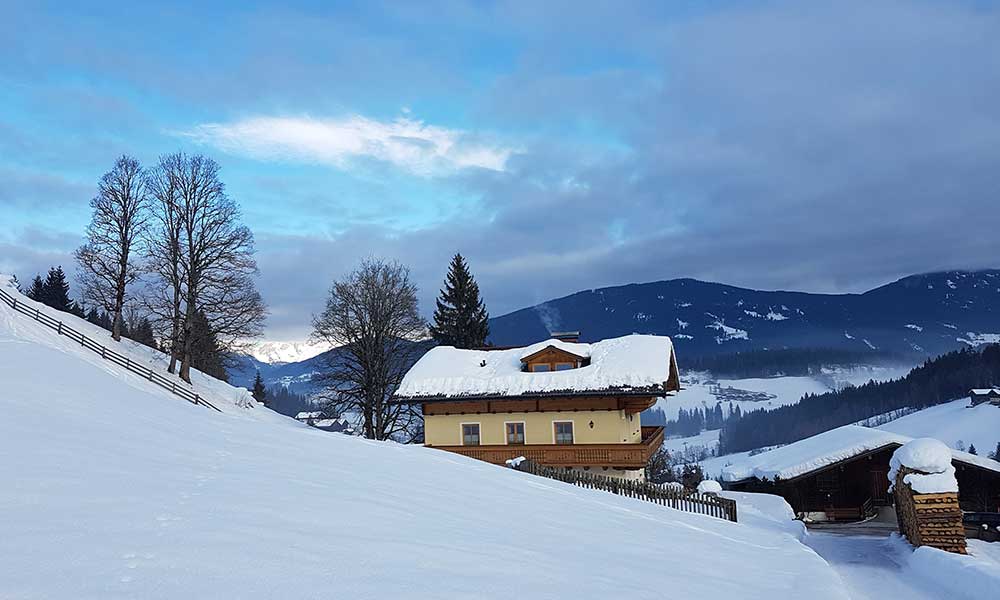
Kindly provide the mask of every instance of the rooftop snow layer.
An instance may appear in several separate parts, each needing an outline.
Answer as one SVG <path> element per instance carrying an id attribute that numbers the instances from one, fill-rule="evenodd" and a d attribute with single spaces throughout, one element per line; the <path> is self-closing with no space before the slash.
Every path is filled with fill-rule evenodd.
<path id="1" fill-rule="evenodd" d="M 754 456 L 742 456 L 721 470 L 724 481 L 735 482 L 755 477 L 762 480 L 789 479 L 814 471 L 857 455 L 893 444 L 903 445 L 913 439 L 902 435 L 855 425 L 846 425 Z M 950 450 L 953 459 L 1000 473 L 1000 463 L 995 461 L 956 450 Z"/>
<path id="2" fill-rule="evenodd" d="M 503 350 L 463 350 L 448 346 L 439 346 L 426 353 L 405 376 L 396 394 L 403 398 L 426 397 L 511 396 L 535 393 L 580 392 L 657 388 L 661 390 L 677 367 L 671 340 L 666 336 L 630 335 L 589 344 L 563 342 L 551 339 L 522 348 Z M 521 359 L 550 346 L 590 359 L 590 365 L 564 371 L 546 372 L 523 372 Z"/>
<path id="3" fill-rule="evenodd" d="M 919 494 L 958 492 L 958 485 L 953 464 L 951 450 L 941 441 L 931 438 L 919 438 L 908 442 L 894 452 L 890 461 L 889 481 L 894 484 L 899 470 L 903 466 L 921 472 L 904 475 L 903 481 Z"/>

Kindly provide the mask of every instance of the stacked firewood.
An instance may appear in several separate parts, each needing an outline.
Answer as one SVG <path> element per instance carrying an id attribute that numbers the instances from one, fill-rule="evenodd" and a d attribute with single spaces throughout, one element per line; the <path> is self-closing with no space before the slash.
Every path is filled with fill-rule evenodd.
<path id="1" fill-rule="evenodd" d="M 921 494 L 916 494 L 903 480 L 906 474 L 920 472 L 904 467 L 899 467 L 894 488 L 897 517 L 901 531 L 914 547 L 925 545 L 960 554 L 966 554 L 966 542 L 958 496 L 956 492 Z"/>

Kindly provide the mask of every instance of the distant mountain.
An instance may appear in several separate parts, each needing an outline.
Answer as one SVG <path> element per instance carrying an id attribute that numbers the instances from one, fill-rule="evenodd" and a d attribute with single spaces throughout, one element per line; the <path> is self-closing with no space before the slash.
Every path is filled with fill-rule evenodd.
<path id="1" fill-rule="evenodd" d="M 337 361 L 342 350 L 335 348 L 302 361 L 283 363 L 267 363 L 249 355 L 236 355 L 233 360 L 234 364 L 227 369 L 231 385 L 251 388 L 256 372 L 259 370 L 266 387 L 281 386 L 298 395 L 308 396 L 320 391 L 321 387 L 314 379 L 316 375 L 326 370 L 331 361 Z M 432 342 L 416 342 L 422 349 L 421 355 L 432 346 Z"/>
<path id="2" fill-rule="evenodd" d="M 971 272 L 953 271 L 910 276 L 861 294 L 817 294 L 781 291 L 759 291 L 688 278 L 583 291 L 492 319 L 490 341 L 497 345 L 523 345 L 546 338 L 553 330 L 581 330 L 583 342 L 633 333 L 648 333 L 672 336 L 680 357 L 704 357 L 751 350 L 790 348 L 827 348 L 922 356 L 936 355 L 950 350 L 1000 341 L 1000 269 Z"/>
<path id="3" fill-rule="evenodd" d="M 282 386 L 287 388 L 294 393 L 307 396 L 318 391 L 319 387 L 313 382 L 314 375 L 322 371 L 328 357 L 335 356 L 340 351 L 333 349 L 302 361 L 273 363 L 264 362 L 253 356 L 243 354 L 235 356 L 233 360 L 234 364 L 227 369 L 231 384 L 249 388 L 251 387 L 257 371 L 259 370 L 266 387 Z"/>
<path id="4" fill-rule="evenodd" d="M 261 362 L 273 364 L 300 362 L 314 357 L 331 348 L 327 345 L 305 342 L 293 342 L 267 341 L 253 344 L 249 352 L 251 356 Z"/>

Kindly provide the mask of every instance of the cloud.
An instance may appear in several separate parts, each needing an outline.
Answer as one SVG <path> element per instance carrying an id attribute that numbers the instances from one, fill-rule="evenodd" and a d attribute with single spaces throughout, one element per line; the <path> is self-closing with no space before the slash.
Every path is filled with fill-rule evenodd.
<path id="1" fill-rule="evenodd" d="M 485 144 L 466 131 L 432 125 L 405 116 L 391 121 L 380 121 L 357 115 L 336 119 L 318 119 L 307 117 L 253 117 L 229 123 L 203 123 L 181 134 L 198 142 L 216 147 L 224 151 L 265 160 L 278 160 L 324 164 L 343 169 L 362 159 L 370 159 L 391 164 L 410 173 L 422 176 L 442 175 L 471 167 L 502 172 L 514 149 L 496 144 Z"/>

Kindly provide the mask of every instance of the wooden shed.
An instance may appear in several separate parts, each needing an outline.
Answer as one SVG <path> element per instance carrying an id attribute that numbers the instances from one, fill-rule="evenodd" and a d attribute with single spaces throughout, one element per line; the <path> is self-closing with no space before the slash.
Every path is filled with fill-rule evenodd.
<path id="1" fill-rule="evenodd" d="M 879 506 L 886 506 L 892 502 L 887 475 L 892 453 L 911 438 L 874 429 L 851 425 L 832 430 L 780 448 L 749 457 L 725 468 L 723 475 L 727 489 L 776 494 L 785 498 L 799 517 L 837 521 L 856 521 L 874 515 Z M 1000 462 L 953 450 L 953 460 L 959 485 L 959 499 L 963 510 L 979 512 L 1000 512 Z"/>

